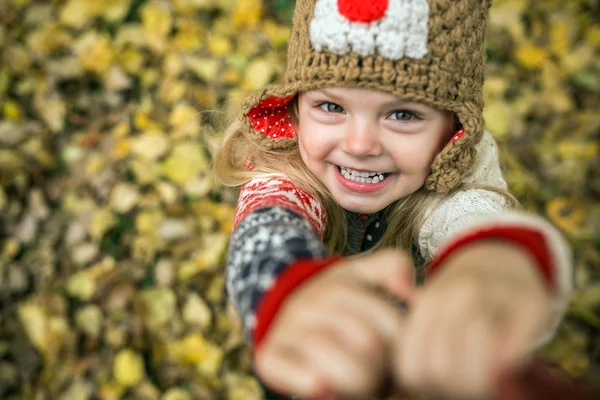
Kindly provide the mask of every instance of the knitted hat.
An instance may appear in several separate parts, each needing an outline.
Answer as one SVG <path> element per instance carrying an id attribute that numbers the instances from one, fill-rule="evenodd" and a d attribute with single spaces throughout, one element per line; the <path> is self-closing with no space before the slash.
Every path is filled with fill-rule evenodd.
<path id="1" fill-rule="evenodd" d="M 288 111 L 288 106 L 298 92 L 327 87 L 349 87 L 375 89 L 396 95 L 405 100 L 420 102 L 439 109 L 455 112 L 465 132 L 461 137 L 448 143 L 433 161 L 430 174 L 426 181 L 426 188 L 441 193 L 454 189 L 468 173 L 474 161 L 475 146 L 481 138 L 484 130 L 482 88 L 485 57 L 484 42 L 488 11 L 492 0 L 297 0 L 288 52 L 287 66 L 284 83 L 270 86 L 250 96 L 242 105 L 242 127 L 271 149 L 284 149 L 295 145 L 296 130 Z"/>

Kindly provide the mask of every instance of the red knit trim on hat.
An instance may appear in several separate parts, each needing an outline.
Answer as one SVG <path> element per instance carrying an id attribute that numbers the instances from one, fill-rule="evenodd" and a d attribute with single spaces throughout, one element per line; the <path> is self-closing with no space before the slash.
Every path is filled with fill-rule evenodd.
<path id="1" fill-rule="evenodd" d="M 388 8 L 389 0 L 371 0 L 367 1 L 363 0 L 338 0 L 338 7 L 339 13 L 349 20 L 349 21 L 363 23 L 369 23 L 377 21 L 383 18 Z"/>
<path id="2" fill-rule="evenodd" d="M 474 242 L 490 239 L 498 239 L 518 245 L 532 256 L 536 262 L 539 271 L 543 277 L 548 287 L 552 290 L 557 290 L 557 284 L 556 269 L 545 238 L 542 233 L 537 230 L 527 227 L 518 225 L 516 226 L 495 226 L 479 229 L 459 237 L 447 245 L 435 258 L 429 268 L 428 275 L 430 277 L 437 272 L 446 260 L 455 252 L 459 249 Z"/>
<path id="3" fill-rule="evenodd" d="M 264 295 L 257 308 L 256 315 L 257 321 L 253 337 L 254 345 L 254 349 L 257 350 L 280 309 L 287 297 L 301 285 L 305 282 L 319 273 L 334 265 L 334 264 L 342 258 L 338 256 L 333 256 L 318 260 L 298 260 L 289 266 L 276 281 L 274 285 Z"/>
<path id="4" fill-rule="evenodd" d="M 288 111 L 288 106 L 295 96 L 294 95 L 282 98 L 273 96 L 267 98 L 262 101 L 247 114 L 255 131 L 271 139 L 286 138 L 294 138 L 296 134 L 294 123 Z"/>

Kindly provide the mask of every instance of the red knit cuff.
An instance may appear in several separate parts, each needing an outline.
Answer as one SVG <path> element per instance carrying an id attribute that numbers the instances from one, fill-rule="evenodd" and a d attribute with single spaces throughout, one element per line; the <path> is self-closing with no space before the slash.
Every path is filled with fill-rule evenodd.
<path id="1" fill-rule="evenodd" d="M 330 257 L 323 259 L 317 259 L 299 260 L 295 262 L 287 268 L 263 297 L 258 305 L 256 313 L 256 325 L 253 336 L 254 348 L 256 350 L 264 338 L 279 309 L 286 299 L 288 295 L 303 283 L 315 275 L 336 263 L 342 257 Z"/>
<path id="2" fill-rule="evenodd" d="M 459 249 L 474 242 L 489 239 L 497 239 L 510 242 L 520 246 L 527 251 L 534 258 L 537 263 L 538 268 L 551 290 L 556 290 L 556 274 L 554 265 L 547 242 L 543 234 L 538 230 L 527 227 L 516 225 L 503 225 L 490 227 L 473 231 L 456 239 L 443 248 L 439 254 L 434 259 L 429 268 L 429 276 L 433 275 L 439 270 L 441 265 L 447 260 L 449 256 Z"/>

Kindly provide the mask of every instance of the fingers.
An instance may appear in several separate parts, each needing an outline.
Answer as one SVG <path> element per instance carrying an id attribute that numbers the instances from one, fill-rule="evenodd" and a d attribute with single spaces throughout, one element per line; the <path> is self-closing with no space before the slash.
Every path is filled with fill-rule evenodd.
<path id="1" fill-rule="evenodd" d="M 415 293 L 415 269 L 411 258 L 404 252 L 393 250 L 382 250 L 375 253 L 353 259 L 349 261 L 349 267 L 357 278 L 366 283 L 381 289 L 392 295 L 400 300 L 412 301 Z"/>
<path id="2" fill-rule="evenodd" d="M 337 334 L 321 334 L 308 335 L 305 339 L 311 350 L 306 353 L 306 357 L 322 378 L 326 381 L 329 390 L 342 398 L 347 396 L 362 397 L 371 396 L 378 389 L 383 372 L 383 367 L 381 360 L 365 358 L 360 352 L 353 351 L 340 342 Z"/>
<path id="3" fill-rule="evenodd" d="M 402 315 L 391 305 L 372 292 L 356 284 L 337 283 L 332 283 L 327 293 L 319 296 L 315 306 L 294 307 L 273 325 L 271 334 L 267 336 L 261 348 L 265 355 L 257 355 L 257 371 L 265 383 L 274 389 L 287 394 L 295 394 L 305 397 L 321 394 L 328 387 L 331 393 L 355 396 L 368 396 L 374 394 L 379 388 L 385 370 L 389 365 L 389 337 L 400 330 Z"/>
<path id="4" fill-rule="evenodd" d="M 336 290 L 332 288 L 328 294 L 331 298 L 330 303 L 348 315 L 354 315 L 357 321 L 358 321 L 374 333 L 376 333 L 382 345 L 387 347 L 395 337 L 401 334 L 404 321 L 404 317 L 399 311 L 396 306 L 375 293 L 371 291 L 359 288 L 352 290 Z"/>
<path id="5" fill-rule="evenodd" d="M 502 329 L 507 325 L 505 316 L 480 305 L 477 296 L 466 286 L 451 293 L 438 292 L 443 296 L 425 296 L 418 301 L 405 323 L 403 339 L 395 348 L 395 375 L 404 387 L 430 394 L 453 396 L 465 398 L 481 398 L 491 394 L 501 349 Z"/>
<path id="6" fill-rule="evenodd" d="M 343 396 L 370 396 L 378 389 L 380 377 L 384 374 L 383 356 L 380 351 L 366 351 L 362 348 L 358 350 L 352 347 L 354 343 L 347 341 L 335 325 L 326 325 L 303 333 L 301 338 L 295 338 L 291 341 L 271 344 L 269 350 L 263 354 L 257 354 L 256 361 L 256 368 L 263 381 L 273 389 L 282 393 L 298 395 L 302 398 L 321 397 L 328 393 Z M 302 341 L 303 347 L 293 345 Z"/>
<path id="7" fill-rule="evenodd" d="M 275 348 L 264 351 L 260 351 L 256 354 L 255 361 L 255 369 L 265 384 L 274 390 L 286 394 L 293 394 L 304 398 L 316 396 L 320 393 L 324 391 L 324 381 L 319 375 L 317 371 L 313 370 L 308 362 L 296 348 L 291 347 L 281 344 Z"/>
<path id="8" fill-rule="evenodd" d="M 473 321 L 465 327 L 447 326 L 442 330 L 426 333 L 415 342 L 407 340 L 404 347 L 406 354 L 400 354 L 400 379 L 404 387 L 430 394 L 452 396 L 463 398 L 483 398 L 492 392 L 493 368 L 497 354 L 497 334 L 489 322 L 482 318 Z M 418 351 L 411 351 L 414 347 Z"/>
<path id="9" fill-rule="evenodd" d="M 497 375 L 521 369 L 529 362 L 533 344 L 538 342 L 541 332 L 545 331 L 543 324 L 545 323 L 529 316 L 540 315 L 546 315 L 550 312 L 541 304 L 527 301 L 523 301 L 520 306 L 522 312 L 511 315 L 510 322 L 510 328 L 504 334 Z"/>

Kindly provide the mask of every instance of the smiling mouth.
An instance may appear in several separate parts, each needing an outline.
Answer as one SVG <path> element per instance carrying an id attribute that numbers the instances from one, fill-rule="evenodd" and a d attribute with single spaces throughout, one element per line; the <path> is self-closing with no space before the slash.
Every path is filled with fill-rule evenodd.
<path id="1" fill-rule="evenodd" d="M 360 183 L 366 183 L 373 184 L 381 182 L 385 180 L 390 174 L 385 172 L 377 172 L 359 171 L 343 167 L 336 165 L 340 173 L 344 178 Z"/>

